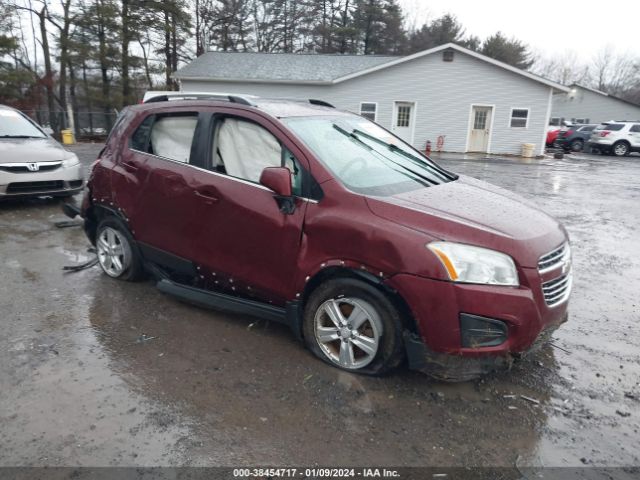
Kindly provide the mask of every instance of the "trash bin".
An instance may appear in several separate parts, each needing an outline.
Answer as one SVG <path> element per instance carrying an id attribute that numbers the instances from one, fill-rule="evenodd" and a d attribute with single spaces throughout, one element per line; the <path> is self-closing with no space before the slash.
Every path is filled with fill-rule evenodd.
<path id="1" fill-rule="evenodd" d="M 522 146 L 522 157 L 529 158 L 533 157 L 534 156 L 535 144 L 529 143 L 523 143 Z"/>
<path id="2" fill-rule="evenodd" d="M 61 130 L 61 135 L 63 144 L 67 145 L 71 145 L 75 143 L 74 135 L 73 134 L 72 130 L 68 129 L 64 129 L 66 130 Z"/>

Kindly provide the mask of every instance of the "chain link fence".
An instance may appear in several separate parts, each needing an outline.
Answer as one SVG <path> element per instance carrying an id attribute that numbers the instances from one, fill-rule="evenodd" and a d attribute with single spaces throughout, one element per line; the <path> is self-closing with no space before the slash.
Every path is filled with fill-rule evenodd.
<path id="1" fill-rule="evenodd" d="M 44 128 L 46 132 L 58 138 L 61 130 L 68 129 L 74 130 L 75 138 L 80 141 L 87 140 L 105 140 L 116 120 L 118 114 L 113 110 L 108 112 L 102 111 L 82 111 L 74 112 L 72 122 L 67 113 L 60 111 L 55 112 L 52 120 L 47 110 L 23 110 L 23 112 Z"/>

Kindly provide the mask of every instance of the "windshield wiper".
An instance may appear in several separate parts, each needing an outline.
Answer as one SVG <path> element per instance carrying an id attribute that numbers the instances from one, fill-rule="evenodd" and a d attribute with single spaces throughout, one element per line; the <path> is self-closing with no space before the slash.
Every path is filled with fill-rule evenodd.
<path id="1" fill-rule="evenodd" d="M 23 135 L 0 135 L 0 138 L 21 138 L 19 139 L 28 138 L 47 138 L 43 136 Z"/>
<path id="2" fill-rule="evenodd" d="M 377 154 L 384 159 L 396 165 L 418 177 L 423 181 L 414 179 L 415 180 L 427 187 L 438 184 L 434 181 L 395 161 L 387 157 L 363 141 L 353 132 L 349 132 L 336 124 L 333 124 L 333 128 L 342 134 L 352 139 L 369 151 Z M 408 176 L 406 172 L 400 171 L 394 168 L 393 170 L 403 175 Z M 423 182 L 425 181 L 429 184 Z"/>
<path id="3" fill-rule="evenodd" d="M 352 133 L 354 134 L 361 135 L 366 138 L 371 140 L 388 148 L 395 153 L 398 153 L 415 163 L 423 167 L 427 167 L 432 170 L 435 171 L 436 175 L 440 175 L 450 180 L 456 180 L 458 176 L 447 171 L 436 165 L 425 162 L 399 147 L 391 143 L 386 142 L 363 131 L 355 128 Z"/>

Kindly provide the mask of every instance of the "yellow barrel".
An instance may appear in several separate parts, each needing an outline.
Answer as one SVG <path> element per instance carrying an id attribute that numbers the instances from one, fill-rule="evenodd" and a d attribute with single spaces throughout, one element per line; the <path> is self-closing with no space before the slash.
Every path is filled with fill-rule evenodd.
<path id="1" fill-rule="evenodd" d="M 66 145 L 71 145 L 75 143 L 74 135 L 73 134 L 72 130 L 68 129 L 64 129 L 66 130 L 61 130 L 62 142 Z"/>

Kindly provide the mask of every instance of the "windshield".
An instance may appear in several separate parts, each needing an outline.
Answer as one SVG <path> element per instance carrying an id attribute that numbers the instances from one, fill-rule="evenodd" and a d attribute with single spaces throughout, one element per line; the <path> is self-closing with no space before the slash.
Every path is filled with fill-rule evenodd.
<path id="1" fill-rule="evenodd" d="M 374 123 L 360 116 L 302 117 L 291 117 L 283 120 L 347 188 L 358 193 L 381 196 L 393 195 L 421 188 L 428 187 L 455 180 L 457 176 L 448 172 L 397 138 Z"/>
<path id="2" fill-rule="evenodd" d="M 46 138 L 46 135 L 22 115 L 14 110 L 10 110 L 0 109 L 0 138 Z"/>

